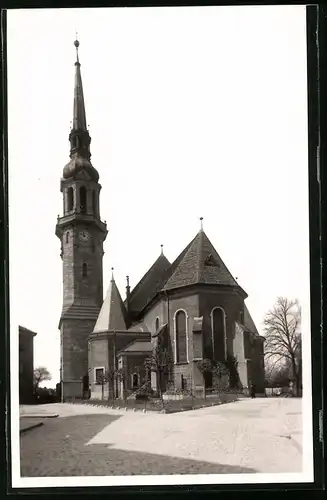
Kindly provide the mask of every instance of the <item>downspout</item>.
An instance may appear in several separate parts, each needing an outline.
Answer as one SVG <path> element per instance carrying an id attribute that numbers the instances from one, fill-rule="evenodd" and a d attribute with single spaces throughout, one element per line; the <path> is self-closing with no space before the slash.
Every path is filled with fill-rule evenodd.
<path id="1" fill-rule="evenodd" d="M 167 322 L 169 337 L 169 346 L 172 347 L 171 335 L 170 328 L 170 318 L 169 305 L 170 305 L 168 292 L 166 289 L 164 292 L 167 302 Z M 170 368 L 169 371 L 169 379 L 171 378 L 172 372 Z M 173 348 L 170 350 L 173 351 Z M 173 356 L 172 354 L 172 358 L 173 360 Z M 169 381 L 170 383 L 170 380 Z"/>
<path id="2" fill-rule="evenodd" d="M 114 365 L 114 376 L 113 374 L 114 380 L 114 397 L 116 400 L 117 390 L 117 386 L 116 373 L 117 369 L 116 360 L 116 333 L 114 330 L 114 340 L 113 347 Z"/>

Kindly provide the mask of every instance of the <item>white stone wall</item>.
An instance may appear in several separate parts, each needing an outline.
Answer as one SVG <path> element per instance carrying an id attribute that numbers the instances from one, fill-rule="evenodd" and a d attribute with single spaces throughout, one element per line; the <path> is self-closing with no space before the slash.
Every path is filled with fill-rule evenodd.
<path id="1" fill-rule="evenodd" d="M 235 321 L 235 332 L 233 342 L 233 351 L 234 355 L 237 359 L 238 365 L 238 371 L 241 383 L 244 388 L 248 386 L 247 362 L 244 355 L 244 332 L 240 325 Z"/>

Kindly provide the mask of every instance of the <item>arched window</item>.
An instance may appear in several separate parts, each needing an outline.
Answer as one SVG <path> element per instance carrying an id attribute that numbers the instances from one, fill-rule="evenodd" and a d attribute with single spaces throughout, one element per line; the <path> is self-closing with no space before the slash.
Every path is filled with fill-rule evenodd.
<path id="1" fill-rule="evenodd" d="M 92 191 L 92 204 L 93 214 L 96 215 L 97 213 L 97 207 L 96 192 L 94 191 Z"/>
<path id="2" fill-rule="evenodd" d="M 181 311 L 176 312 L 175 321 L 175 329 L 176 351 L 176 362 L 179 363 L 187 362 L 187 319 L 185 311 Z"/>
<path id="3" fill-rule="evenodd" d="M 212 333 L 213 353 L 213 357 L 215 361 L 226 361 L 226 348 L 225 341 L 226 343 L 225 320 L 225 314 L 222 308 L 218 308 L 213 309 L 211 314 L 212 318 Z"/>
<path id="4" fill-rule="evenodd" d="M 156 318 L 155 325 L 155 332 L 157 332 L 159 330 L 160 322 L 159 318 Z"/>
<path id="5" fill-rule="evenodd" d="M 73 188 L 71 187 L 69 187 L 67 191 L 67 211 L 72 211 L 74 207 L 74 195 Z"/>
<path id="6" fill-rule="evenodd" d="M 83 263 L 82 268 L 82 273 L 83 277 L 87 277 L 87 264 L 85 263 Z"/>
<path id="7" fill-rule="evenodd" d="M 69 241 L 69 231 L 67 231 L 66 236 L 66 243 L 70 242 Z"/>
<path id="8" fill-rule="evenodd" d="M 82 213 L 86 213 L 87 207 L 87 196 L 86 189 L 83 185 L 80 189 L 80 212 Z"/>

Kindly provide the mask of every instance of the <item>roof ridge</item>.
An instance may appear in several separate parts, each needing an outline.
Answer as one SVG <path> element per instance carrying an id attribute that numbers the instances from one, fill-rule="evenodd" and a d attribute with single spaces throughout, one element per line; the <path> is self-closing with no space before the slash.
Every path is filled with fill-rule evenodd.
<path id="1" fill-rule="evenodd" d="M 202 270 L 201 268 L 203 247 L 203 242 L 204 244 L 203 237 L 204 233 L 203 229 L 201 229 L 198 234 L 199 241 L 198 250 L 198 263 L 197 276 L 196 281 L 199 282 L 201 278 Z"/>
<path id="2" fill-rule="evenodd" d="M 165 255 L 164 254 L 160 254 L 159 256 L 154 262 L 148 270 L 142 277 L 139 281 L 131 291 L 131 297 L 137 293 L 140 287 L 144 282 L 147 276 L 148 276 L 159 260 L 163 260 L 164 259 L 171 265 L 169 261 Z"/>

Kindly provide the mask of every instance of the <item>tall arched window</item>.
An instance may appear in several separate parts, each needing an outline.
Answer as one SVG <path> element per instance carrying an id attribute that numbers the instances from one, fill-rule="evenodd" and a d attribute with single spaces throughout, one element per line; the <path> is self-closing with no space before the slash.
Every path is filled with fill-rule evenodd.
<path id="1" fill-rule="evenodd" d="M 86 189 L 83 185 L 80 189 L 80 212 L 82 213 L 86 213 L 87 205 L 87 196 Z"/>
<path id="2" fill-rule="evenodd" d="M 159 328 L 160 324 L 160 322 L 159 318 L 156 318 L 155 325 L 155 332 L 157 332 Z"/>
<path id="3" fill-rule="evenodd" d="M 74 207 L 74 195 L 73 188 L 71 187 L 69 187 L 67 191 L 67 211 L 72 211 Z"/>
<path id="4" fill-rule="evenodd" d="M 176 362 L 178 363 L 187 362 L 187 319 L 185 311 L 181 311 L 176 312 L 175 321 L 175 328 L 176 350 Z"/>
<path id="5" fill-rule="evenodd" d="M 97 213 L 97 207 L 96 192 L 94 191 L 92 191 L 92 204 L 93 214 L 96 215 Z"/>
<path id="6" fill-rule="evenodd" d="M 226 361 L 226 348 L 225 341 L 226 343 L 225 320 L 225 314 L 222 308 L 218 308 L 213 309 L 211 314 L 212 318 L 212 333 L 213 353 L 213 357 L 215 361 Z"/>
<path id="7" fill-rule="evenodd" d="M 83 263 L 82 268 L 82 273 L 83 277 L 87 277 L 87 264 L 85 263 Z"/>
<path id="8" fill-rule="evenodd" d="M 66 243 L 70 242 L 69 241 L 69 231 L 67 231 L 66 234 Z"/>

